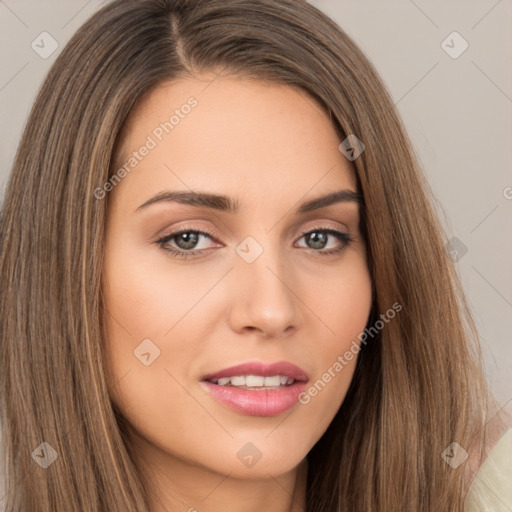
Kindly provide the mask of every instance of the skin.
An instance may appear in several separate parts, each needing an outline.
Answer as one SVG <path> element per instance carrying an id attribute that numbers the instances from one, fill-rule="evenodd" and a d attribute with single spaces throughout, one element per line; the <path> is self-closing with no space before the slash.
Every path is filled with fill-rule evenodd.
<path id="1" fill-rule="evenodd" d="M 116 155 L 116 165 L 121 166 L 155 129 L 193 95 L 199 104 L 108 193 L 109 208 L 103 277 L 106 307 L 108 376 L 112 401 L 128 422 L 131 453 L 151 486 L 151 512 L 183 510 L 206 512 L 235 509 L 239 512 L 304 510 L 307 467 L 306 455 L 324 433 L 343 401 L 356 364 L 356 356 L 306 405 L 298 403 L 283 414 L 270 417 L 254 417 L 231 410 L 211 397 L 199 382 L 204 375 L 251 360 L 267 362 L 290 361 L 306 371 L 312 386 L 365 329 L 371 305 L 371 284 L 359 222 L 360 211 L 357 202 L 340 202 L 302 215 L 293 213 L 300 203 L 343 189 L 356 190 L 356 179 L 350 163 L 338 150 L 340 140 L 326 114 L 312 98 L 295 88 L 231 76 L 218 76 L 212 72 L 163 84 L 140 101 L 127 120 Z M 235 197 L 241 206 L 238 214 L 164 201 L 136 209 L 162 190 L 207 192 Z M 182 236 L 167 242 L 167 247 L 200 253 L 186 259 L 176 257 L 155 242 L 183 226 L 193 230 L 211 229 L 214 236 L 200 236 L 196 245 L 188 249 Z M 318 241 L 302 234 L 319 228 L 348 233 L 354 240 L 339 253 L 320 255 L 345 245 L 332 234 Z M 253 237 L 264 251 L 254 262 L 248 264 L 235 250 L 247 236 Z M 138 345 L 148 337 L 161 353 L 148 367 L 133 355 Z M 252 443 L 261 453 L 260 461 L 248 468 L 236 455 L 246 443 Z"/>

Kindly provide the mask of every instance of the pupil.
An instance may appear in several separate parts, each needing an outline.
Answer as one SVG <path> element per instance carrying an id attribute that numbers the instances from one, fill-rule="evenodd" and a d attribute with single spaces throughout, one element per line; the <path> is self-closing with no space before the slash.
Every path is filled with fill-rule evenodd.
<path id="1" fill-rule="evenodd" d="M 198 234 L 193 232 L 188 232 L 179 234 L 176 242 L 179 247 L 183 249 L 192 249 L 198 242 Z M 308 235 L 308 242 L 311 247 L 317 249 L 321 249 L 326 246 L 328 234 L 319 232 L 313 232 Z"/>
<path id="2" fill-rule="evenodd" d="M 182 249 L 192 249 L 198 242 L 198 233 L 188 232 L 186 233 L 181 233 L 178 237 L 176 242 L 178 246 Z M 180 242 L 184 242 L 183 244 Z"/>
<path id="3" fill-rule="evenodd" d="M 312 248 L 320 249 L 324 247 L 326 247 L 325 246 L 327 242 L 327 236 L 329 236 L 325 233 L 314 232 L 308 235 L 308 242 L 313 244 Z"/>

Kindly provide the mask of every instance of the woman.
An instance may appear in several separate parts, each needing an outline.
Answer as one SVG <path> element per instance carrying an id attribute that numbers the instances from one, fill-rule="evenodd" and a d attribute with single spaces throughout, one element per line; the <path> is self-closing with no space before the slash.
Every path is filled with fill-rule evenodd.
<path id="1" fill-rule="evenodd" d="M 468 488 L 485 453 L 486 389 L 479 360 L 477 336 L 425 190 L 425 184 L 392 101 L 369 61 L 339 27 L 307 2 L 289 0 L 227 1 L 117 0 L 103 8 L 77 32 L 54 64 L 37 98 L 18 151 L 3 207 L 0 274 L 4 291 L 1 298 L 1 389 L 7 486 L 5 510 L 169 511 L 173 510 L 300 511 L 462 511 Z"/>

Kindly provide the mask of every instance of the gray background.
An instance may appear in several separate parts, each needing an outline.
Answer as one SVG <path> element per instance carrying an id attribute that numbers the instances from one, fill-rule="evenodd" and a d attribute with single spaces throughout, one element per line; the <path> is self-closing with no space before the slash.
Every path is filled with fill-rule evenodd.
<path id="1" fill-rule="evenodd" d="M 426 174 L 435 203 L 445 227 L 447 240 L 458 238 L 451 245 L 459 247 L 457 266 L 482 338 L 488 378 L 502 404 L 512 404 L 512 387 L 509 377 L 512 364 L 511 334 L 512 330 L 512 239 L 511 235 L 512 197 L 511 148 L 512 134 L 512 70 L 510 64 L 512 41 L 512 4 L 511 0 L 455 1 L 397 0 L 393 1 L 337 0 L 311 0 L 314 4 L 333 18 L 360 46 L 380 72 L 403 118 Z M 0 193 L 2 197 L 19 138 L 32 102 L 45 74 L 66 42 L 82 23 L 105 2 L 97 0 L 67 0 L 55 1 L 0 0 L 0 51 L 2 62 L 0 70 Z M 49 58 L 42 58 L 30 46 L 45 30 L 60 44 L 58 48 Z M 447 54 L 441 43 L 455 30 L 469 43 L 469 48 L 456 59 Z M 446 43 L 452 53 L 461 48 L 461 41 L 450 37 Z"/>

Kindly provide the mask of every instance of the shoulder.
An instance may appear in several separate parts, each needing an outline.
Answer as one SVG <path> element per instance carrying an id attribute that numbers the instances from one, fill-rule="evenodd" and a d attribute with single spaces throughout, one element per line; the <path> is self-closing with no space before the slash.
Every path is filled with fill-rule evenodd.
<path id="1" fill-rule="evenodd" d="M 512 508 L 512 423 L 510 415 L 501 412 L 490 421 L 486 430 L 486 440 L 487 448 L 484 453 L 484 458 L 472 471 L 473 477 L 467 493 L 465 501 L 464 512 L 510 512 Z"/>

